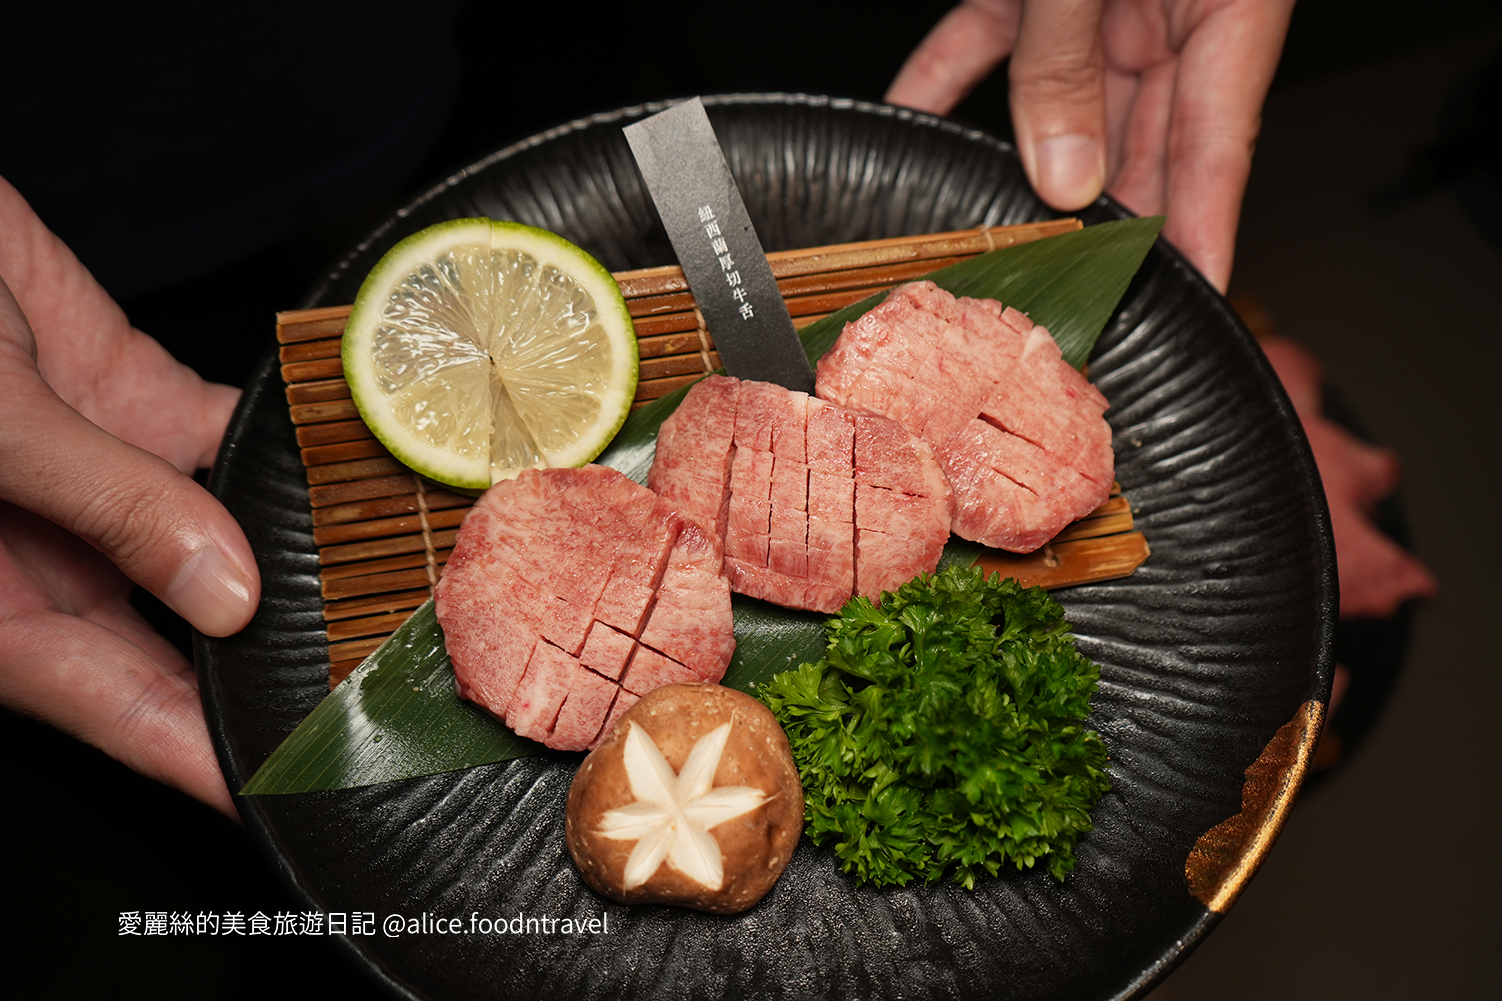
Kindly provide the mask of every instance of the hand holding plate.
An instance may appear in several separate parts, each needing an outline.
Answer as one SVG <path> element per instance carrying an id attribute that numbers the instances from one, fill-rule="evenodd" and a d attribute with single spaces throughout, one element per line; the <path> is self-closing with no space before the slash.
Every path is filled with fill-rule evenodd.
<path id="1" fill-rule="evenodd" d="M 1053 207 L 1070 212 L 1091 203 L 1103 188 L 1139 215 L 1167 214 L 1164 234 L 1223 292 L 1230 276 L 1237 222 L 1264 98 L 1275 71 L 1293 5 L 1291 0 L 1233 0 L 1212 4 L 1116 0 L 965 0 L 944 17 L 908 58 L 886 95 L 889 102 L 945 115 L 1009 55 L 1010 101 L 1019 154 L 1036 191 Z"/>
<path id="2" fill-rule="evenodd" d="M 129 606 L 132 581 L 146 587 L 208 635 L 224 636 L 242 629 L 256 608 L 260 582 L 248 544 L 234 519 L 186 474 L 211 460 L 238 394 L 233 388 L 206 384 L 128 322 L 123 312 L 8 184 L 0 179 L 0 702 L 79 736 L 144 774 L 179 788 L 234 817 L 234 811 L 207 734 L 191 664 Z"/>

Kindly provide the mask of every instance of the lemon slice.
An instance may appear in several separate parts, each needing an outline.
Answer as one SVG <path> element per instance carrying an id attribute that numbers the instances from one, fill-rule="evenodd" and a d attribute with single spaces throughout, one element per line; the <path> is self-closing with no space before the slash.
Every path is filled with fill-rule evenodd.
<path id="1" fill-rule="evenodd" d="M 343 369 L 354 401 L 367 425 L 396 458 L 425 476 L 460 489 L 479 490 L 534 466 L 581 466 L 597 456 L 624 423 L 634 396 L 638 370 L 637 339 L 623 297 L 609 272 L 585 251 L 552 233 L 522 224 L 481 219 L 459 219 L 426 228 L 394 246 L 365 279 L 347 323 L 342 346 Z"/>

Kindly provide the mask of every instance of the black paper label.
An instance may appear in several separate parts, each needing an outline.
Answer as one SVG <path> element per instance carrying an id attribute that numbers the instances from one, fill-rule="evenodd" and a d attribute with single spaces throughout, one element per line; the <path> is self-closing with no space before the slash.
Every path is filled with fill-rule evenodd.
<path id="1" fill-rule="evenodd" d="M 813 393 L 814 374 L 700 98 L 695 98 L 623 129 L 727 373 L 738 378 L 776 383 L 789 389 Z"/>

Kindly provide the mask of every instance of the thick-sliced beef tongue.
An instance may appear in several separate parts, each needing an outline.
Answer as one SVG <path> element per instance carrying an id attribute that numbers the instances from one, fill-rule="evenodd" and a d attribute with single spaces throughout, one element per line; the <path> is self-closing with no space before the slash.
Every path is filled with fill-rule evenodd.
<path id="1" fill-rule="evenodd" d="M 738 592 L 788 606 L 835 612 L 856 592 L 874 599 L 935 566 L 948 535 L 952 503 L 950 489 L 931 448 L 892 419 L 851 410 L 773 385 L 712 376 L 697 384 L 662 428 L 649 484 L 702 527 L 723 532 L 725 574 Z M 697 455 L 685 449 L 714 448 L 711 454 Z M 720 477 L 716 482 L 705 478 L 706 468 Z"/>
<path id="2" fill-rule="evenodd" d="M 698 419 L 692 422 L 667 420 L 659 430 L 656 458 L 648 478 L 648 487 L 660 496 L 670 499 L 680 511 L 688 513 L 717 539 L 725 539 L 728 497 L 725 489 L 734 452 L 733 446 L 739 393 L 737 380 L 710 377 L 693 389 L 698 401 Z M 664 491 L 665 485 L 672 485 L 669 492 Z"/>
<path id="3" fill-rule="evenodd" d="M 504 713 L 505 723 L 522 736 L 544 735 L 543 740 L 551 735 L 557 717 L 576 680 L 577 660 L 550 643 L 540 642 L 536 646 L 523 678 Z"/>
<path id="4" fill-rule="evenodd" d="M 890 416 L 931 444 L 953 488 L 956 506 L 953 530 L 962 537 L 1016 552 L 1029 552 L 1042 545 L 1066 525 L 1098 507 L 1109 495 L 1114 466 L 1110 429 L 1102 417 L 1108 402 L 1079 372 L 1065 362 L 1053 338 L 1024 315 L 993 300 L 958 299 L 928 281 L 895 288 L 884 303 L 848 325 L 817 367 L 819 396 L 843 405 Z"/>
<path id="5" fill-rule="evenodd" d="M 1059 510 L 1057 497 L 1096 497 L 1102 485 L 1083 478 L 1073 467 L 1063 464 L 1027 440 L 1005 432 L 981 420 L 973 420 L 949 439 L 944 453 L 956 496 L 969 496 L 971 504 L 957 510 L 952 526 L 956 534 L 1013 552 L 1030 552 L 1040 547 L 1075 517 Z M 1099 504 L 1081 501 L 1087 513 Z"/>
<path id="6" fill-rule="evenodd" d="M 460 696 L 488 705 L 507 707 L 541 638 L 541 612 L 547 597 L 527 582 L 514 562 L 515 552 L 503 544 L 456 546 L 444 570 L 445 580 L 440 583 L 438 606 L 449 650 L 463 648 L 465 660 L 494 665 L 493 669 L 469 677 L 455 673 Z M 471 539 L 497 537 L 496 515 L 489 507 L 477 506 L 465 517 Z M 444 609 L 469 609 L 462 615 L 443 615 Z M 499 608 L 515 609 L 511 615 L 500 615 Z"/>
<path id="7" fill-rule="evenodd" d="M 604 738 L 609 724 L 655 685 L 683 679 L 719 681 L 735 649 L 728 583 L 722 575 L 719 542 L 650 491 L 611 469 L 590 466 L 579 469 L 530 470 L 485 492 L 465 518 L 436 594 L 436 609 L 454 667 L 458 691 L 500 717 L 519 734 L 559 749 L 583 750 Z"/>
<path id="8" fill-rule="evenodd" d="M 635 645 L 635 638 L 602 622 L 594 621 L 580 656 L 580 661 L 584 666 L 606 678 L 619 681 Z"/>
<path id="9" fill-rule="evenodd" d="M 551 738 L 556 746 L 571 749 L 584 749 L 592 746 L 603 728 L 602 724 L 621 690 L 618 684 L 592 672 L 577 661 L 571 660 L 560 670 L 568 672 L 571 688 L 553 723 Z"/>
<path id="10" fill-rule="evenodd" d="M 718 682 L 734 651 L 733 620 L 731 608 L 726 598 L 725 579 L 721 576 L 722 558 L 720 544 L 695 524 L 686 524 L 672 547 L 649 620 L 641 635 L 641 645 L 657 651 L 695 671 L 709 669 L 709 674 L 701 674 L 694 680 Z"/>

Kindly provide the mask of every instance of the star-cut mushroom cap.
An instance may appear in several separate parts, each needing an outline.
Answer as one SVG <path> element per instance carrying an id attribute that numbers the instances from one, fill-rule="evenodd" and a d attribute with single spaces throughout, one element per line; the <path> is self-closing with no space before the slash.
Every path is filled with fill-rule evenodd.
<path id="1" fill-rule="evenodd" d="M 635 802 L 603 814 L 597 833 L 609 839 L 635 841 L 624 871 L 624 889 L 631 890 L 649 880 L 666 858 L 681 872 L 710 890 L 720 890 L 724 876 L 719 845 L 708 833 L 711 828 L 755 809 L 768 799 L 765 791 L 749 786 L 710 788 L 734 723 L 725 723 L 697 740 L 681 772 L 676 774 L 641 725 L 630 723 L 622 758 Z"/>
<path id="2" fill-rule="evenodd" d="M 755 698 L 715 685 L 682 683 L 654 691 L 624 715 L 608 739 L 584 761 L 571 789 L 567 815 L 568 843 L 582 875 L 595 890 L 620 901 L 674 903 L 723 914 L 745 909 L 765 894 L 785 867 L 802 829 L 803 794 L 785 736 L 773 716 Z"/>

